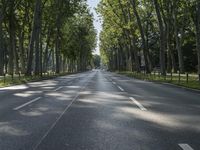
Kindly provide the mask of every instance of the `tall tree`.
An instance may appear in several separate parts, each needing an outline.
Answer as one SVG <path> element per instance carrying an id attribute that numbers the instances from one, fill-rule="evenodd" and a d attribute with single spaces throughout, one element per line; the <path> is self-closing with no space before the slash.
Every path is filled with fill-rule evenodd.
<path id="1" fill-rule="evenodd" d="M 140 17 L 138 11 L 137 12 L 136 0 L 130 0 L 132 5 L 134 14 L 136 18 L 139 29 L 140 35 L 142 40 L 143 50 L 144 57 L 145 63 L 146 72 L 149 73 L 150 73 L 152 68 L 151 63 L 150 57 L 149 55 L 149 51 L 147 45 L 147 41 L 145 37 L 144 29 L 142 25 Z"/>
<path id="2" fill-rule="evenodd" d="M 196 21 L 195 25 L 196 33 L 196 45 L 197 49 L 198 63 L 198 68 L 199 80 L 200 82 L 200 1 L 197 1 L 196 4 Z"/>
<path id="3" fill-rule="evenodd" d="M 166 71 L 165 60 L 166 44 L 166 40 L 164 26 L 163 21 L 160 10 L 160 6 L 158 2 L 158 0 L 154 0 L 154 4 L 157 16 L 159 26 L 160 40 L 160 63 L 161 73 L 162 75 L 166 75 Z"/>
<path id="4" fill-rule="evenodd" d="M 28 61 L 26 75 L 31 75 L 32 73 L 32 69 L 34 68 L 32 68 L 34 53 L 34 46 L 36 38 L 40 38 L 38 37 L 37 36 L 38 31 L 40 24 L 40 14 L 41 4 L 41 0 L 36 0 L 34 12 L 34 17 L 33 21 L 32 30 L 31 34 L 29 47 L 28 50 Z M 39 56 L 38 51 L 39 53 L 38 49 L 39 50 L 36 46 L 36 50 L 37 49 L 35 53 L 36 55 L 36 59 L 39 59 L 38 54 Z M 36 65 L 38 68 L 38 63 Z"/>

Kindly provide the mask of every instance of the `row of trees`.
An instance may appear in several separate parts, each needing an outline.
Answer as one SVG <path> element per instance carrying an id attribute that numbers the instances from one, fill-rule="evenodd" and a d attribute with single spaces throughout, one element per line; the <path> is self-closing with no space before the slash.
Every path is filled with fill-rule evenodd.
<path id="1" fill-rule="evenodd" d="M 155 68 L 159 68 L 160 72 L 164 75 L 168 72 L 177 72 L 178 70 L 182 73 L 186 72 L 196 72 L 197 70 L 200 75 L 200 0 L 188 0 L 190 1 L 182 0 L 102 0 L 98 7 L 98 11 L 101 15 L 103 20 L 103 30 L 100 38 L 101 42 L 100 47 L 101 53 L 104 63 L 106 63 L 111 70 L 134 70 L 139 72 L 143 67 L 148 74 Z"/>
<path id="2" fill-rule="evenodd" d="M 92 58 L 92 50 L 94 49 L 96 42 L 96 32 L 93 25 L 93 16 L 89 11 L 86 2 L 83 0 L 14 0 L 0 0 L 0 75 L 7 73 L 12 75 L 15 73 L 20 73 L 27 75 L 33 75 L 31 74 L 40 75 L 48 71 L 59 73 L 63 71 L 81 71 L 86 70 Z"/>

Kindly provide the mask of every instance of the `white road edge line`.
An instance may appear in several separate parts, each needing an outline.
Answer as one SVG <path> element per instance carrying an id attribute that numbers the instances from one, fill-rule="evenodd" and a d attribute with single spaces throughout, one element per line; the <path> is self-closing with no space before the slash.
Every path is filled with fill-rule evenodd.
<path id="1" fill-rule="evenodd" d="M 115 85 L 116 85 L 116 82 L 111 82 Z"/>
<path id="2" fill-rule="evenodd" d="M 38 97 L 30 101 L 19 106 L 13 109 L 14 111 L 15 109 L 15 111 L 20 109 L 28 105 L 37 101 L 41 99 L 43 97 Z"/>
<path id="3" fill-rule="evenodd" d="M 120 90 L 124 92 L 124 89 L 119 86 L 117 86 Z"/>
<path id="4" fill-rule="evenodd" d="M 57 91 L 63 88 L 64 87 L 59 87 L 54 90 L 52 91 Z"/>
<path id="5" fill-rule="evenodd" d="M 184 150 L 194 150 L 190 145 L 183 143 L 179 144 L 178 145 Z"/>
<path id="6" fill-rule="evenodd" d="M 140 103 L 134 98 L 133 97 L 129 97 L 141 110 L 146 111 L 147 109 Z"/>

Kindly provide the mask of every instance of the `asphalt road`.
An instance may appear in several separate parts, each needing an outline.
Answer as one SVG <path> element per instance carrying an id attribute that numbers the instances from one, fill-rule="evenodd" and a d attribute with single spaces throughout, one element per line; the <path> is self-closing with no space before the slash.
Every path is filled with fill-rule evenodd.
<path id="1" fill-rule="evenodd" d="M 172 86 L 159 84 L 133 79 L 112 73 L 96 70 L 87 72 L 61 77 L 55 79 L 36 82 L 18 86 L 14 86 L 7 88 L 0 88 L 0 150 L 200 150 L 200 93 L 190 91 Z"/>

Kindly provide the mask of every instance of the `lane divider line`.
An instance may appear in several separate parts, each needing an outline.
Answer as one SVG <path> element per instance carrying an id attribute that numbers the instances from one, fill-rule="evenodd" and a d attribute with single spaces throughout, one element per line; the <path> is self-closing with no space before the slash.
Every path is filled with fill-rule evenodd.
<path id="1" fill-rule="evenodd" d="M 129 97 L 131 101 L 132 100 L 141 110 L 146 111 L 148 110 L 140 103 L 134 98 L 133 97 Z"/>
<path id="2" fill-rule="evenodd" d="M 184 150 L 194 150 L 190 145 L 183 143 L 179 144 L 178 145 Z"/>
<path id="3" fill-rule="evenodd" d="M 82 87 L 72 100 L 69 105 L 67 105 L 63 112 L 61 114 L 56 120 L 50 127 L 47 131 L 38 142 L 33 148 L 33 150 L 36 150 L 43 141 L 53 129 L 59 121 L 68 110 L 75 101 L 79 98 L 81 91 L 85 89 L 88 84 L 89 80 L 89 79 L 85 82 L 87 83 L 83 86 Z"/>
<path id="4" fill-rule="evenodd" d="M 63 88 L 62 86 L 60 87 L 59 87 L 52 91 L 57 91 Z"/>
<path id="5" fill-rule="evenodd" d="M 115 85 L 116 85 L 116 82 L 111 82 Z"/>
<path id="6" fill-rule="evenodd" d="M 42 142 L 48 135 L 51 131 L 56 125 L 61 118 L 62 118 L 65 113 L 70 107 L 79 96 L 79 94 L 77 94 L 73 99 L 71 102 L 65 109 L 62 113 L 51 126 L 47 131 L 42 137 L 37 144 L 33 149 L 34 150 L 36 150 L 38 147 Z"/>
<path id="7" fill-rule="evenodd" d="M 124 91 L 124 89 L 119 86 L 117 86 L 123 93 Z"/>
<path id="8" fill-rule="evenodd" d="M 13 109 L 14 110 L 16 111 L 28 105 L 37 101 L 41 99 L 43 97 L 38 97 L 30 101 L 19 106 Z"/>

